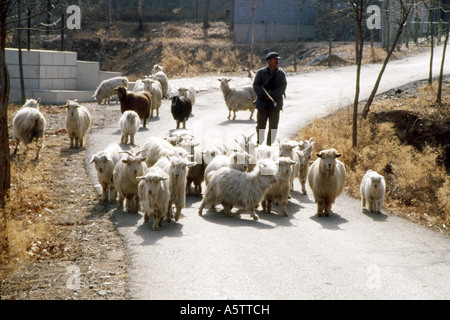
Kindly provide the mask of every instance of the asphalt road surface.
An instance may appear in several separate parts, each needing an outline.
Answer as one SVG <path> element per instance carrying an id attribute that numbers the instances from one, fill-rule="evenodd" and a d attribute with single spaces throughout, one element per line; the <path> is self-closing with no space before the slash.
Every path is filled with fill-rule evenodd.
<path id="1" fill-rule="evenodd" d="M 143 215 L 123 212 L 117 205 L 110 205 L 110 214 L 125 242 L 128 261 L 128 298 L 133 299 L 355 299 L 450 299 L 450 240 L 440 234 L 384 212 L 380 215 L 362 211 L 360 201 L 341 195 L 333 206 L 332 216 L 319 218 L 315 215 L 316 208 L 310 188 L 306 196 L 302 194 L 297 180 L 288 209 L 289 217 L 283 217 L 278 206 L 274 206 L 275 213 L 258 212 L 259 220 L 255 221 L 248 215 L 230 217 L 210 209 L 204 210 L 202 217 L 197 214 L 202 197 L 187 197 L 187 204 L 179 221 L 164 225 L 159 231 L 152 231 L 152 223 L 143 224 Z M 287 97 L 281 117 L 278 138 L 291 138 L 299 128 L 310 123 L 314 118 L 325 116 L 332 110 L 352 103 L 355 89 L 356 68 L 352 66 L 297 75 L 288 77 Z M 174 92 L 179 86 L 188 85 L 198 89 L 193 114 L 186 126 L 204 142 L 213 137 L 231 141 L 241 135 L 255 132 L 256 120 L 249 120 L 249 112 L 238 112 L 236 120 L 227 120 L 228 114 L 216 76 L 190 79 L 168 80 Z M 380 93 L 416 80 L 426 79 L 428 75 L 428 53 L 389 63 L 378 91 Z M 136 145 L 141 145 L 149 135 L 166 136 L 175 126 L 168 100 L 163 100 L 159 118 L 151 119 L 147 129 L 141 128 L 136 137 Z M 113 142 L 120 142 L 120 130 L 117 125 L 92 134 L 88 137 L 86 164 L 95 153 Z M 369 96 L 381 65 L 365 65 L 362 70 L 361 100 Z M 229 85 L 236 87 L 251 84 L 251 79 L 234 77 Z M 93 184 L 98 184 L 93 165 L 86 167 Z M 438 64 L 441 59 L 436 58 L 434 75 L 438 75 Z M 450 63 L 446 63 L 446 73 L 450 73 Z M 439 48 L 434 57 L 442 57 Z M 119 108 L 113 104 L 105 108 Z"/>

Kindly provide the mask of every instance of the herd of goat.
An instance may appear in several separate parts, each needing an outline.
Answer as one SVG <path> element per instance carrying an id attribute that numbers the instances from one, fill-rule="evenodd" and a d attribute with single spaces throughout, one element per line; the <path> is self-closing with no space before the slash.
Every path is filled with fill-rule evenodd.
<path id="1" fill-rule="evenodd" d="M 222 205 L 224 214 L 230 215 L 248 213 L 257 221 L 256 209 L 260 204 L 265 212 L 272 212 L 272 204 L 279 205 L 284 216 L 288 216 L 287 208 L 294 186 L 294 179 L 299 178 L 302 193 L 306 194 L 307 180 L 317 204 L 317 216 L 329 216 L 335 199 L 343 192 L 346 173 L 344 164 L 338 159 L 342 154 L 333 148 L 316 152 L 316 161 L 310 162 L 315 143 L 311 139 L 277 141 L 273 146 L 257 145 L 252 140 L 253 134 L 249 136 L 242 134 L 242 139 L 235 139 L 233 146 L 227 145 L 221 141 L 211 139 L 205 144 L 200 143 L 189 130 L 185 130 L 185 122 L 188 118 L 195 102 L 195 91 L 180 87 L 178 95 L 171 97 L 167 77 L 159 66 L 152 75 L 136 82 L 133 90 L 128 90 L 128 80 L 124 77 L 113 78 L 100 84 L 94 96 L 98 103 L 107 102 L 114 94 L 118 97 L 122 115 L 119 121 L 121 133 L 121 143 L 134 145 L 134 138 L 142 119 L 144 128 L 148 118 L 152 117 L 155 110 L 158 116 L 162 99 L 171 99 L 171 112 L 177 123 L 177 129 L 164 138 L 150 135 L 138 149 L 124 150 L 115 142 L 93 156 L 90 163 L 95 165 L 98 181 L 102 188 L 102 201 L 117 202 L 128 212 L 143 212 L 145 222 L 153 218 L 153 230 L 158 230 L 164 221 L 178 220 L 186 203 L 186 196 L 193 194 L 203 196 L 198 213 L 201 216 L 205 205 L 215 209 L 217 202 Z M 17 153 L 20 141 L 26 146 L 36 139 L 37 145 L 36 159 L 38 158 L 43 142 L 46 121 L 39 109 L 40 100 L 29 99 L 13 118 L 14 155 Z M 88 109 L 73 99 L 66 102 L 66 126 L 71 148 L 83 147 L 83 140 L 90 127 L 91 119 Z M 386 189 L 384 177 L 369 169 L 361 182 L 360 189 L 363 207 L 367 205 L 369 211 L 380 213 Z M 230 97 L 229 79 L 221 78 L 221 88 L 230 114 L 239 110 L 249 110 L 253 116 L 254 104 L 244 104 L 244 100 L 254 100 L 251 90 L 236 89 L 234 96 Z M 202 193 L 202 183 L 206 188 Z M 232 213 L 234 207 L 240 208 Z M 178 127 L 183 123 L 183 130 Z"/>

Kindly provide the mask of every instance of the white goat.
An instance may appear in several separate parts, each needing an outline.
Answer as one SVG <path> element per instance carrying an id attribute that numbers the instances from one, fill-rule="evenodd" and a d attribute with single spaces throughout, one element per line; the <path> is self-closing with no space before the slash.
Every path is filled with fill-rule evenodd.
<path id="1" fill-rule="evenodd" d="M 257 146 L 256 142 L 252 140 L 253 134 L 254 136 L 256 132 L 253 133 L 249 135 L 244 135 L 246 134 L 242 133 L 242 140 L 235 139 L 235 141 L 240 149 L 241 150 L 249 155 L 247 159 L 247 164 L 248 166 L 247 171 L 251 171 L 255 168 L 256 164 L 257 154 Z"/>
<path id="2" fill-rule="evenodd" d="M 17 152 L 21 141 L 26 146 L 25 154 L 28 149 L 28 145 L 35 139 L 37 147 L 36 155 L 36 159 L 39 159 L 40 150 L 42 149 L 44 137 L 44 133 L 46 126 L 46 122 L 45 118 L 39 110 L 40 97 L 36 100 L 32 99 L 28 99 L 22 107 L 16 114 L 13 119 L 13 136 L 15 143 L 14 156 Z"/>
<path id="3" fill-rule="evenodd" d="M 308 175 L 308 181 L 313 193 L 315 201 L 317 204 L 317 213 L 319 217 L 323 215 L 328 216 L 331 214 L 331 207 L 337 196 L 341 194 L 344 189 L 344 185 L 346 174 L 345 167 L 343 163 L 336 159 L 343 155 L 337 152 L 333 147 L 332 149 L 323 150 L 316 154 L 318 158 L 310 167 Z"/>
<path id="4" fill-rule="evenodd" d="M 129 143 L 128 142 L 128 138 L 130 140 L 130 144 L 134 144 L 134 138 L 136 133 L 138 132 L 140 124 L 140 119 L 138 115 L 135 111 L 129 110 L 128 110 L 124 112 L 119 120 L 119 124 L 121 131 L 121 142 L 125 144 Z"/>
<path id="5" fill-rule="evenodd" d="M 170 213 L 169 208 L 170 194 L 169 177 L 163 169 L 158 167 L 151 167 L 146 170 L 145 175 L 136 178 L 139 180 L 138 189 L 138 195 L 141 207 L 144 214 L 144 222 L 148 222 L 150 214 L 152 215 L 153 221 L 153 230 L 157 231 L 162 224 L 164 217 L 170 221 Z"/>
<path id="6" fill-rule="evenodd" d="M 86 134 L 90 127 L 91 119 L 89 111 L 86 107 L 79 105 L 78 100 L 67 100 L 65 107 L 66 109 L 66 126 L 67 132 L 69 136 L 70 142 L 70 148 L 81 148 L 83 145 L 83 140 Z"/>
<path id="7" fill-rule="evenodd" d="M 209 175 L 214 172 L 223 167 L 229 167 L 239 171 L 243 172 L 247 171 L 248 167 L 247 162 L 248 154 L 244 152 L 236 151 L 231 151 L 226 155 L 218 155 L 206 166 L 204 174 L 205 185 L 207 186 L 209 182 Z"/>
<path id="8" fill-rule="evenodd" d="M 311 155 L 314 148 L 315 142 L 312 142 L 312 138 L 308 140 L 300 139 L 302 140 L 299 144 L 299 148 L 300 148 L 302 152 L 304 157 L 304 161 L 303 166 L 302 163 L 303 159 L 299 159 L 300 168 L 299 166 L 298 176 L 301 184 L 302 190 L 302 192 L 305 196 L 307 193 L 306 188 L 306 184 L 307 176 L 310 164 Z M 298 153 L 298 154 L 300 158 L 300 153 Z"/>
<path id="9" fill-rule="evenodd" d="M 178 88 L 178 94 L 180 97 L 184 97 L 188 98 L 191 102 L 192 107 L 194 107 L 195 103 L 195 95 L 196 91 L 195 89 L 191 87 L 187 88 L 183 87 L 179 87 L 181 88 Z"/>
<path id="10" fill-rule="evenodd" d="M 293 171 L 292 166 L 297 163 L 288 157 L 280 157 L 277 162 L 278 162 L 278 170 L 276 176 L 276 181 L 269 189 L 266 193 L 262 202 L 263 210 L 270 213 L 271 209 L 272 202 L 279 203 L 282 209 L 282 212 L 285 217 L 288 217 L 287 206 L 289 198 L 290 188 L 290 178 Z"/>
<path id="11" fill-rule="evenodd" d="M 148 167 L 152 166 L 161 158 L 167 155 L 171 155 L 171 156 L 175 155 L 175 150 L 173 145 L 161 137 L 151 136 L 145 140 L 140 152 L 147 158 L 146 162 Z"/>
<path id="12" fill-rule="evenodd" d="M 292 160 L 295 161 L 295 165 L 293 169 L 291 171 L 289 181 L 290 179 L 290 191 L 293 191 L 294 185 L 294 180 L 295 178 L 298 174 L 299 168 L 299 164 L 300 162 L 298 158 L 298 154 L 294 151 L 299 148 L 298 147 L 298 142 L 294 140 L 289 140 L 281 141 L 278 139 L 279 151 L 279 157 L 288 157 Z"/>
<path id="13" fill-rule="evenodd" d="M 97 177 L 100 184 L 102 188 L 102 201 L 114 202 L 116 198 L 117 194 L 114 184 L 113 179 L 113 172 L 116 165 L 120 159 L 120 153 L 122 150 L 118 144 L 109 144 L 105 149 L 96 153 L 92 158 L 89 164 L 94 163 L 97 173 Z"/>
<path id="14" fill-rule="evenodd" d="M 106 105 L 106 103 L 110 104 L 110 98 L 116 94 L 117 93 L 113 90 L 115 89 L 119 86 L 124 86 L 126 89 L 128 86 L 128 78 L 126 77 L 116 77 L 108 79 L 107 79 L 101 82 L 99 86 L 97 88 L 93 96 L 94 99 L 100 104 L 104 102 Z"/>
<path id="15" fill-rule="evenodd" d="M 144 84 L 144 90 L 145 90 L 151 93 L 152 97 L 152 106 L 151 115 L 149 116 L 153 117 L 153 111 L 156 110 L 156 116 L 159 117 L 159 109 L 161 105 L 163 96 L 163 90 L 161 84 L 158 80 L 147 78 L 143 80 Z"/>
<path id="16" fill-rule="evenodd" d="M 178 221 L 181 215 L 181 210 L 185 207 L 186 199 L 186 176 L 188 167 L 196 166 L 196 162 L 191 162 L 177 154 L 178 155 L 173 156 L 169 156 L 163 157 L 156 162 L 154 166 L 162 168 L 168 175 L 169 177 L 170 199 L 168 208 L 169 212 L 169 217 L 166 222 L 170 222 L 171 213 L 172 209 L 172 204 L 176 206 L 175 221 Z"/>
<path id="17" fill-rule="evenodd" d="M 382 204 L 384 200 L 386 187 L 385 180 L 383 176 L 372 170 L 368 170 L 364 176 L 361 182 L 360 189 L 362 200 L 362 207 L 366 207 L 366 202 L 367 200 L 368 208 L 369 212 L 374 212 L 381 213 L 382 209 Z"/>
<path id="18" fill-rule="evenodd" d="M 129 151 L 124 151 L 121 153 L 125 153 L 116 165 L 113 172 L 114 185 L 117 191 L 119 198 L 119 205 L 129 212 L 139 212 L 139 200 L 137 191 L 139 180 L 136 178 L 143 175 L 147 169 L 147 166 L 145 162 L 146 158 L 141 155 L 136 155 Z M 124 202 L 126 199 L 126 207 L 124 207 Z"/>
<path id="19" fill-rule="evenodd" d="M 224 155 L 226 154 L 228 150 L 228 146 L 222 141 L 218 139 L 214 138 L 212 138 L 207 141 L 202 147 L 202 154 L 203 160 L 205 164 L 209 164 L 217 155 Z"/>
<path id="20" fill-rule="evenodd" d="M 170 93 L 168 79 L 166 75 L 163 71 L 164 67 L 156 64 L 153 66 L 152 73 L 152 78 L 160 82 L 162 90 L 163 98 L 168 99 L 169 99 L 169 91 Z"/>
<path id="21" fill-rule="evenodd" d="M 199 215 L 202 215 L 203 208 L 207 204 L 214 208 L 217 200 L 221 203 L 226 214 L 233 216 L 231 209 L 235 206 L 242 208 L 233 214 L 241 214 L 249 212 L 254 220 L 258 220 L 258 216 L 254 210 L 262 200 L 266 192 L 276 180 L 275 176 L 277 171 L 276 164 L 271 160 L 265 159 L 260 161 L 252 172 L 243 172 L 227 167 L 221 168 L 212 174 L 211 178 L 207 187 L 199 209 Z"/>
<path id="22" fill-rule="evenodd" d="M 224 97 L 225 103 L 229 111 L 228 119 L 232 118 L 231 117 L 231 111 L 234 114 L 233 119 L 234 121 L 236 117 L 236 112 L 240 110 L 250 110 L 250 115 L 249 119 L 253 119 L 252 118 L 255 108 L 255 106 L 253 102 L 256 98 L 256 94 L 252 87 L 234 88 L 230 88 L 229 83 L 227 83 L 233 79 L 221 78 L 217 80 L 221 83 L 220 86 Z"/>

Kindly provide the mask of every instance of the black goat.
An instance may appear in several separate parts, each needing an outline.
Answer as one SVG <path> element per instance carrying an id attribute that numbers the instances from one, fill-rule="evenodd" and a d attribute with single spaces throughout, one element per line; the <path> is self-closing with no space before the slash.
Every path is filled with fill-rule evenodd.
<path id="1" fill-rule="evenodd" d="M 192 105 L 190 99 L 189 99 L 185 97 L 173 96 L 171 100 L 171 112 L 173 116 L 177 123 L 177 129 L 179 129 L 179 126 L 182 121 L 183 126 L 184 130 L 186 128 L 185 123 L 188 119 L 192 111 Z"/>

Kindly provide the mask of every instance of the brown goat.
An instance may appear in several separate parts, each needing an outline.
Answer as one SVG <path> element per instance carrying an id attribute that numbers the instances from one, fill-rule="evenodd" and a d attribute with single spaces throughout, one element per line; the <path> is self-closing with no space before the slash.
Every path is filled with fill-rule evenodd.
<path id="1" fill-rule="evenodd" d="M 147 121 L 150 116 L 152 112 L 152 97 L 150 93 L 146 91 L 142 91 L 138 92 L 129 91 L 123 86 L 118 86 L 115 90 L 119 99 L 121 112 L 122 114 L 128 110 L 132 110 L 136 112 L 143 121 L 143 126 L 145 129 Z"/>

